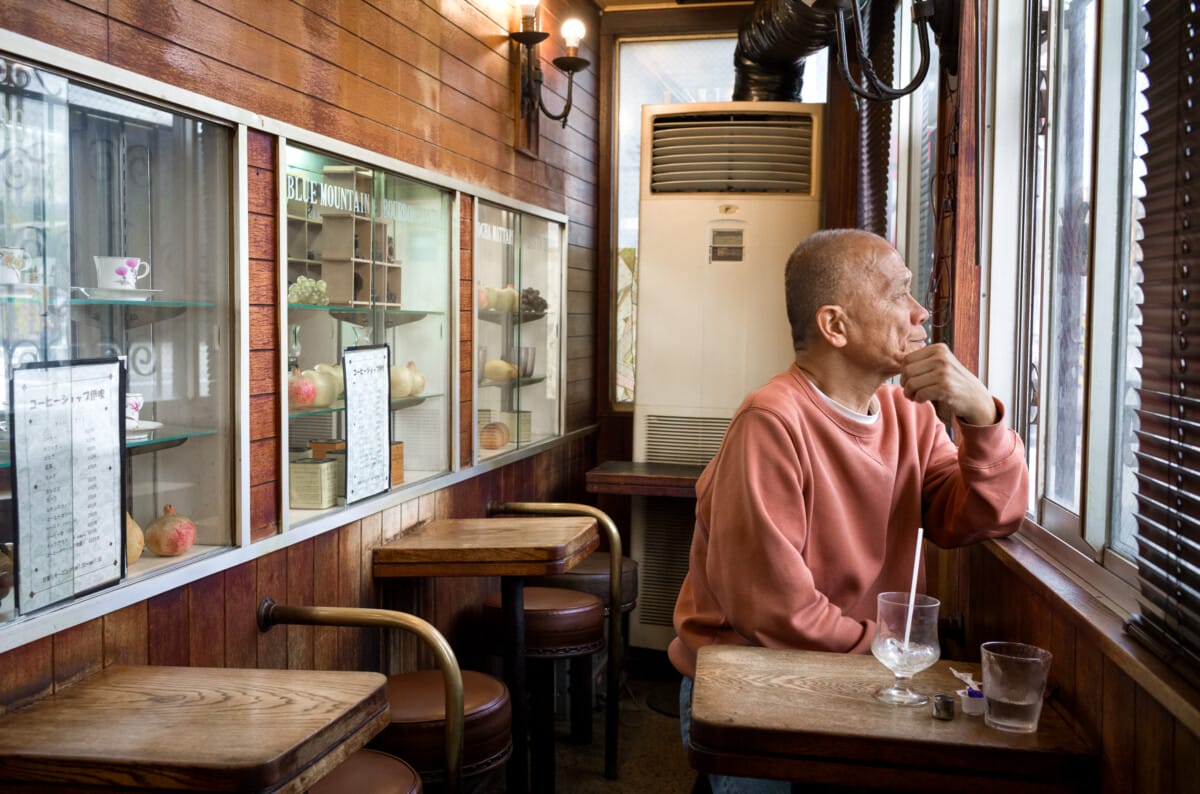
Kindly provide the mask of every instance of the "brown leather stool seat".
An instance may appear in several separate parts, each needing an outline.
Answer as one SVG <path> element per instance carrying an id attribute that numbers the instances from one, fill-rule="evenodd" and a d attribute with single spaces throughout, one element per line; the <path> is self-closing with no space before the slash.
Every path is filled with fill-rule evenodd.
<path id="1" fill-rule="evenodd" d="M 599 598 L 591 594 L 557 587 L 525 587 L 524 594 L 525 643 L 527 657 L 532 659 L 561 658 L 591 654 L 604 646 L 604 604 Z M 502 625 L 501 596 L 497 593 L 486 597 L 484 604 L 485 616 L 496 626 Z"/>
<path id="2" fill-rule="evenodd" d="M 596 596 L 606 603 L 610 595 L 609 581 L 611 568 L 611 558 L 609 552 L 594 552 L 567 572 L 539 577 L 534 580 L 538 585 L 550 587 L 561 587 L 588 593 Z M 631 611 L 636 605 L 638 593 L 638 563 L 629 557 L 623 557 L 621 571 L 620 610 L 624 613 Z"/>
<path id="3" fill-rule="evenodd" d="M 369 747 L 406 758 L 429 783 L 445 780 L 445 691 L 442 673 L 436 669 L 388 676 L 387 687 L 391 723 L 369 743 Z M 490 771 L 507 761 L 512 751 L 510 695 L 505 684 L 492 676 L 469 670 L 462 670 L 464 694 L 464 742 L 462 776 L 467 778 Z"/>
<path id="4" fill-rule="evenodd" d="M 357 794 L 419 794 L 423 791 L 421 779 L 412 766 L 399 758 L 376 750 L 364 748 L 352 754 L 343 762 L 309 788 L 310 794 L 346 794 L 350 792 Z"/>
<path id="5" fill-rule="evenodd" d="M 584 657 L 603 649 L 605 640 L 605 604 L 598 596 L 562 587 L 524 587 L 525 650 L 529 674 L 531 759 L 534 792 L 555 792 L 554 731 L 554 660 Z M 492 594 L 484 600 L 484 616 L 496 627 L 504 625 L 500 594 Z M 573 687 L 571 697 L 577 698 L 582 687 Z"/>

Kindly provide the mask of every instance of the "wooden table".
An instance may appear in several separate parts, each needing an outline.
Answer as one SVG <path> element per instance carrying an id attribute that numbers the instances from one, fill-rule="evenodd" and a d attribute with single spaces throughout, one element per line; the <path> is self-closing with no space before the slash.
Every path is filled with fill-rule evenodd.
<path id="1" fill-rule="evenodd" d="M 302 792 L 387 726 L 386 678 L 378 673 L 149 666 L 114 666 L 0 719 L 0 789 L 6 792 L 63 790 L 72 792 L 169 790 L 243 792 Z"/>
<path id="2" fill-rule="evenodd" d="M 1066 722 L 1053 701 L 1044 705 L 1036 734 L 1013 734 L 986 727 L 981 716 L 964 716 L 957 706 L 953 721 L 933 720 L 929 707 L 896 707 L 875 701 L 873 691 L 891 680 L 891 673 L 872 656 L 731 646 L 711 646 L 700 649 L 693 695 L 690 759 L 696 769 L 713 773 L 901 791 L 949 791 L 995 792 L 1090 791 L 1095 784 L 1096 756 Z M 977 664 L 941 661 L 913 678 L 916 691 L 952 694 L 963 685 L 949 673 L 949 666 L 980 678 Z"/>
<path id="3" fill-rule="evenodd" d="M 435 576 L 501 576 L 502 607 L 506 629 L 503 652 L 506 681 L 511 692 L 513 753 L 507 768 L 509 792 L 526 792 L 529 786 L 524 629 L 524 577 L 561 573 L 571 569 L 599 545 L 599 533 L 595 519 L 588 517 L 497 517 L 474 519 L 451 519 L 431 521 L 373 550 L 373 571 L 376 579 Z"/>
<path id="4" fill-rule="evenodd" d="M 627 495 L 695 498 L 695 483 L 705 467 L 701 465 L 653 463 L 625 461 L 606 461 L 586 473 L 586 491 L 593 493 Z"/>

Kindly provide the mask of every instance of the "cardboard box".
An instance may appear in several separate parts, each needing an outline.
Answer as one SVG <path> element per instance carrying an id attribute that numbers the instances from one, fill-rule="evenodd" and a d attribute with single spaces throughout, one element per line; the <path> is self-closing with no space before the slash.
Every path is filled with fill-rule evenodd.
<path id="1" fill-rule="evenodd" d="M 294 509 L 322 509 L 332 507 L 336 504 L 336 463 L 329 458 L 296 460 L 289 463 L 289 506 Z"/>
<path id="2" fill-rule="evenodd" d="M 404 483 L 404 446 L 403 442 L 396 442 L 391 444 L 391 485 L 394 486 Z"/>

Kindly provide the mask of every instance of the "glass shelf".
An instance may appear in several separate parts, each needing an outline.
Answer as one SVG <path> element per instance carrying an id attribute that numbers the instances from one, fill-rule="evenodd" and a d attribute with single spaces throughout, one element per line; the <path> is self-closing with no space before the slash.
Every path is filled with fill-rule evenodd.
<path id="1" fill-rule="evenodd" d="M 216 434 L 217 429 L 187 427 L 175 425 L 167 425 L 150 431 L 138 431 L 136 439 L 130 440 L 127 436 L 126 449 L 129 455 L 147 454 L 179 446 L 191 438 L 207 436 Z M 9 444 L 6 439 L 0 450 L 5 457 L 0 461 L 0 469 L 11 468 Z M 142 432 L 147 435 L 142 438 Z"/>
<path id="2" fill-rule="evenodd" d="M 326 311 L 340 320 L 358 326 L 365 326 L 370 324 L 371 315 L 375 313 L 382 314 L 385 329 L 419 321 L 429 316 L 443 316 L 445 312 L 402 308 L 376 304 L 374 308 L 363 308 L 370 304 L 356 305 L 317 305 L 288 303 L 288 311 Z"/>
<path id="3" fill-rule="evenodd" d="M 496 388 L 505 387 L 512 387 L 519 388 L 540 383 L 545 381 L 546 377 L 544 375 L 527 378 L 519 378 L 508 381 L 494 381 L 486 378 L 480 381 L 479 387 L 492 387 Z"/>
<path id="4" fill-rule="evenodd" d="M 481 309 L 477 311 L 479 319 L 488 322 L 498 324 L 508 321 L 519 324 L 534 321 L 545 317 L 545 311 L 513 311 L 509 312 L 490 309 Z"/>
<path id="5" fill-rule="evenodd" d="M 333 405 L 307 410 L 289 412 L 288 418 L 290 419 L 339 413 L 345 410 L 344 400 L 338 400 Z M 419 405 L 429 399 L 445 396 L 440 393 L 424 393 L 420 395 L 390 400 L 390 410 L 398 410 Z"/>

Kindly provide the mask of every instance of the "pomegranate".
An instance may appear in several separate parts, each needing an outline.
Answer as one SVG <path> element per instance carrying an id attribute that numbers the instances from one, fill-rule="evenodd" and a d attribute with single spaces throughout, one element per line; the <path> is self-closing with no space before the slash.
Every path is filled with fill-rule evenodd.
<path id="1" fill-rule="evenodd" d="M 156 554 L 162 556 L 176 556 L 184 553 L 194 544 L 196 535 L 196 526 L 190 518 L 177 515 L 174 506 L 169 504 L 164 506 L 162 515 L 146 527 L 144 531 L 146 547 Z"/>
<path id="2" fill-rule="evenodd" d="M 314 403 L 317 397 L 317 386 L 313 381 L 303 375 L 297 366 L 288 377 L 288 399 L 290 408 L 308 407 Z"/>

